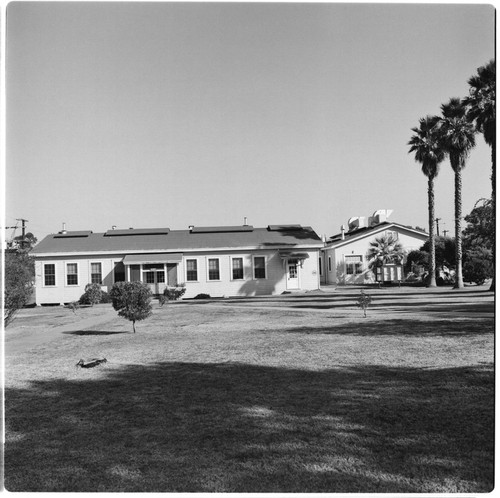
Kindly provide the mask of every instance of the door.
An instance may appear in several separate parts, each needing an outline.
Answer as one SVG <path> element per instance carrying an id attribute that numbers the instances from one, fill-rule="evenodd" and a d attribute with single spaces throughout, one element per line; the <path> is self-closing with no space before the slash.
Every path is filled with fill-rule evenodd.
<path id="1" fill-rule="evenodd" d="M 177 264 L 173 263 L 167 263 L 167 282 L 168 286 L 172 286 L 175 287 L 178 285 L 177 276 Z"/>
<path id="2" fill-rule="evenodd" d="M 297 260 L 287 260 L 287 289 L 299 289 L 299 282 L 298 273 L 299 269 Z"/>
<path id="3" fill-rule="evenodd" d="M 157 295 L 162 294 L 165 287 L 165 274 L 164 270 L 153 269 L 145 272 L 145 281 L 153 294 Z"/>

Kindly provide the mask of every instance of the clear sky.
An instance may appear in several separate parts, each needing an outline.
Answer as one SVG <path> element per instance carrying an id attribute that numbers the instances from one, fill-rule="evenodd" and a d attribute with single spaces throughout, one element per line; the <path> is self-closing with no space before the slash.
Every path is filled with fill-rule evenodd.
<path id="1" fill-rule="evenodd" d="M 7 6 L 7 83 L 6 225 L 13 225 L 16 218 L 28 218 L 27 228 L 39 238 L 60 230 L 64 221 L 68 230 L 104 231 L 111 228 L 167 227 L 184 230 L 189 225 L 242 225 L 245 216 L 253 226 L 286 223 L 310 225 L 320 234 L 334 235 L 351 216 L 370 216 L 377 209 L 393 209 L 392 221 L 427 228 L 427 180 L 406 146 L 420 117 L 440 113 L 440 105 L 453 96 L 462 97 L 468 93 L 467 79 L 494 56 L 494 8 L 485 4 L 399 4 L 133 3 L 13 2 Z M 479 198 L 490 196 L 490 152 L 480 135 L 463 175 L 463 212 L 468 213 Z M 440 228 L 453 232 L 453 175 L 448 161 L 444 162 L 436 183 L 436 216 L 441 217 Z"/>

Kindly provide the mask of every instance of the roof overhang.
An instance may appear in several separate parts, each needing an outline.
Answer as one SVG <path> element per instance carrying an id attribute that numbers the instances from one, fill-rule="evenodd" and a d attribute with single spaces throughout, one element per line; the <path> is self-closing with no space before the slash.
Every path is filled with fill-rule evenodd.
<path id="1" fill-rule="evenodd" d="M 151 264 L 174 263 L 180 263 L 182 260 L 182 253 L 172 253 L 168 254 L 162 253 L 164 254 L 140 254 L 128 255 L 124 257 L 123 262 L 125 265 L 140 264 Z"/>
<path id="2" fill-rule="evenodd" d="M 301 260 L 308 259 L 310 254 L 306 253 L 289 251 L 284 251 L 280 250 L 279 253 L 281 259 L 294 259 Z"/>

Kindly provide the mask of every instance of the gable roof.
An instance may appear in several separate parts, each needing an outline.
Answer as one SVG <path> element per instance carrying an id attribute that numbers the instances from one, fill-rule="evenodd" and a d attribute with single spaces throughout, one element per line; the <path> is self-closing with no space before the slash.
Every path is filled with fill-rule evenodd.
<path id="1" fill-rule="evenodd" d="M 363 238 L 366 237 L 371 236 L 379 232 L 392 228 L 397 229 L 395 230 L 410 232 L 410 234 L 425 241 L 429 236 L 427 232 L 412 228 L 393 222 L 383 222 L 373 227 L 363 227 L 353 231 L 347 232 L 344 235 L 344 239 L 342 239 L 342 234 L 340 233 L 329 238 L 326 242 L 326 247 L 338 247 Z"/>
<path id="2" fill-rule="evenodd" d="M 119 234 L 84 232 L 66 232 L 62 238 L 59 233 L 48 235 L 30 251 L 33 256 L 92 254 L 127 254 L 170 252 L 178 252 L 202 250 L 241 249 L 268 249 L 316 247 L 321 248 L 323 244 L 320 238 L 311 227 L 294 226 L 287 229 L 283 224 L 280 230 L 276 230 L 270 227 L 264 228 L 255 228 L 247 225 L 240 227 L 194 227 L 190 230 L 148 229 L 131 230 L 129 234 L 127 230 L 120 230 Z"/>

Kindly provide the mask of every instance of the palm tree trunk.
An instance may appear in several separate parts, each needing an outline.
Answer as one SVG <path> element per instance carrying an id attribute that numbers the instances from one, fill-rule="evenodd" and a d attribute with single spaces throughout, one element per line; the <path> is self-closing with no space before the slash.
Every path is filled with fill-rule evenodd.
<path id="1" fill-rule="evenodd" d="M 428 282 L 427 287 L 436 287 L 436 270 L 435 247 L 435 237 L 434 233 L 435 229 L 434 197 L 434 178 L 429 176 L 428 181 L 428 200 L 429 222 L 429 240 L 430 252 L 429 271 Z"/>
<path id="2" fill-rule="evenodd" d="M 462 232 L 461 227 L 462 209 L 461 192 L 462 188 L 461 169 L 462 168 L 458 167 L 455 170 L 455 244 L 456 266 L 456 279 L 454 287 L 459 289 L 464 288 L 462 272 Z"/>
<path id="3" fill-rule="evenodd" d="M 491 145 L 492 157 L 492 173 L 491 177 L 492 185 L 492 205 L 493 227 L 496 227 L 496 141 L 495 136 Z M 493 274 L 491 285 L 489 290 L 495 292 L 495 272 L 496 264 L 495 260 L 496 242 L 496 233 L 493 233 L 492 248 Z"/>

